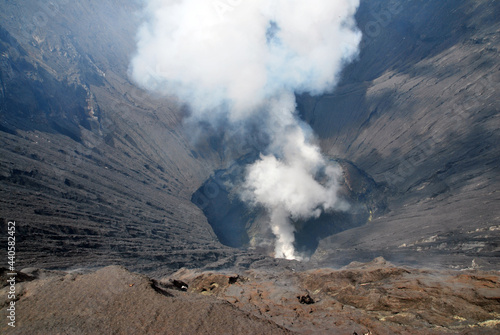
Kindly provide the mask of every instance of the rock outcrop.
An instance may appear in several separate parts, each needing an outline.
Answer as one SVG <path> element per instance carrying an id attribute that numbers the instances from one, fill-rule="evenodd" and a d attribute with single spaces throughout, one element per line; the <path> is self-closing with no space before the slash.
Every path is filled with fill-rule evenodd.
<path id="1" fill-rule="evenodd" d="M 236 275 L 231 273 L 205 272 L 183 269 L 171 276 L 188 282 L 190 292 L 217 297 L 261 318 L 273 321 L 297 333 L 312 334 L 449 334 L 493 334 L 500 330 L 500 279 L 498 272 L 468 271 L 439 271 L 398 267 L 380 257 L 368 263 L 353 263 L 343 269 L 337 270 L 323 268 L 305 271 L 290 269 L 249 270 L 239 274 L 235 281 Z"/>

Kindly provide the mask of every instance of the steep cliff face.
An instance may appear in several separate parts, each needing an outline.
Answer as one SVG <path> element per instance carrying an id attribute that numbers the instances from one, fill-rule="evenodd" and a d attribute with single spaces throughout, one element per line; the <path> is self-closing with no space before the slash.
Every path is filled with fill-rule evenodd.
<path id="1" fill-rule="evenodd" d="M 190 196 L 215 167 L 209 150 L 197 155 L 191 137 L 183 131 L 181 106 L 171 99 L 158 99 L 135 87 L 128 79 L 127 68 L 135 43 L 134 37 L 139 25 L 138 11 L 141 7 L 134 1 L 75 2 L 57 1 L 44 6 L 34 1 L 15 3 L 2 1 L 0 40 L 1 65 L 0 120 L 1 142 L 0 165 L 2 230 L 7 220 L 16 220 L 18 224 L 18 256 L 24 267 L 32 264 L 60 267 L 79 265 L 94 265 L 125 262 L 135 268 L 151 271 L 163 266 L 176 268 L 183 265 L 200 266 L 217 259 L 229 251 L 219 244 L 201 212 L 190 201 Z"/>
<path id="2" fill-rule="evenodd" d="M 0 219 L 18 221 L 19 257 L 23 266 L 66 267 L 120 263 L 138 270 L 152 272 L 181 266 L 218 268 L 234 265 L 246 266 L 263 257 L 222 245 L 200 209 L 190 201 L 193 194 L 215 171 L 231 164 L 216 134 L 197 135 L 197 142 L 182 124 L 187 112 L 175 99 L 154 97 L 135 87 L 126 73 L 135 47 L 134 37 L 140 23 L 139 4 L 135 1 L 58 1 L 46 5 L 33 1 L 14 2 L 1 1 L 0 26 Z M 500 6 L 497 1 L 366 1 L 362 2 L 356 19 L 365 36 L 358 61 L 347 67 L 336 92 L 320 97 L 299 96 L 300 115 L 317 131 L 323 149 L 331 158 L 348 161 L 383 191 L 384 208 L 363 225 L 316 237 L 313 261 L 328 265 L 383 256 L 392 261 L 425 262 L 445 266 L 469 266 L 473 260 L 486 267 L 496 266 L 500 230 L 498 198 L 499 172 L 499 100 L 495 97 L 500 79 L 498 59 Z"/>
<path id="3" fill-rule="evenodd" d="M 335 93 L 318 98 L 302 97 L 303 114 L 321 138 L 323 149 L 332 156 L 350 159 L 378 182 L 387 184 L 389 212 L 377 217 L 368 225 L 338 234 L 320 242 L 321 259 L 327 261 L 334 259 L 338 262 L 382 254 L 389 259 L 420 262 L 425 253 L 425 262 L 446 266 L 463 264 L 479 258 L 490 266 L 498 256 L 500 213 L 498 187 L 500 181 L 499 120 L 500 101 L 497 96 L 500 88 L 499 39 L 500 25 L 497 18 L 500 12 L 499 2 L 493 1 L 365 1 L 358 12 L 358 20 L 364 32 L 363 46 L 358 60 L 346 69 L 343 79 Z"/>

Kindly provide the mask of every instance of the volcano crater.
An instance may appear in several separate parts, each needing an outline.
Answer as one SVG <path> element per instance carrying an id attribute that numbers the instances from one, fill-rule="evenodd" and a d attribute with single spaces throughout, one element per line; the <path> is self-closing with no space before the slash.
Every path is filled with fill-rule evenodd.
<path id="1" fill-rule="evenodd" d="M 243 157 L 226 169 L 216 170 L 209 179 L 204 182 L 192 196 L 191 201 L 202 210 L 221 244 L 231 247 L 246 250 L 250 250 L 267 255 L 273 255 L 275 238 L 271 230 L 269 214 L 263 206 L 253 206 L 241 200 L 240 195 L 240 190 L 245 174 L 245 169 L 252 157 Z M 365 172 L 349 161 L 340 159 L 332 159 L 330 163 L 338 165 L 343 169 L 338 196 L 349 204 L 349 209 L 342 211 L 335 211 L 323 212 L 317 218 L 292 220 L 295 238 L 294 246 L 296 251 L 304 258 L 310 258 L 315 252 L 321 240 L 344 231 L 368 224 L 372 219 L 389 211 L 386 202 L 387 185 L 377 183 Z"/>

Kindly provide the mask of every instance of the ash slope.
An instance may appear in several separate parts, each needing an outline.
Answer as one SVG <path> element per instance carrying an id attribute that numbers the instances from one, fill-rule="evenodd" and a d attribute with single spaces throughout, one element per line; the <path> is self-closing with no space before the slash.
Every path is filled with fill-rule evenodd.
<path id="1" fill-rule="evenodd" d="M 89 1 L 59 2 L 57 7 L 41 7 L 35 0 L 18 3 L 2 1 L 0 36 L 1 69 L 0 114 L 0 187 L 1 228 L 6 229 L 7 220 L 17 220 L 18 261 L 24 266 L 36 265 L 46 267 L 95 266 L 120 263 L 142 271 L 156 271 L 159 267 L 174 268 L 185 265 L 198 267 L 235 253 L 219 244 L 202 214 L 189 200 L 192 193 L 216 165 L 209 149 L 197 154 L 190 138 L 182 130 L 181 124 L 184 113 L 176 102 L 170 99 L 157 99 L 136 88 L 127 78 L 127 69 L 135 44 L 134 36 L 139 26 L 137 14 L 140 7 L 135 1 Z M 48 20 L 40 21 L 42 15 Z"/>
<path id="2" fill-rule="evenodd" d="M 470 265 L 474 259 L 482 266 L 495 268 L 500 252 L 500 148 L 500 101 L 497 96 L 500 89 L 500 21 L 500 4 L 496 1 L 381 1 L 371 2 L 365 1 L 356 15 L 365 34 L 360 59 L 345 70 L 343 79 L 335 93 L 318 98 L 302 97 L 303 114 L 321 138 L 323 150 L 331 155 L 351 160 L 377 182 L 388 186 L 387 199 L 389 211 L 377 216 L 368 224 L 321 240 L 315 259 L 326 264 L 333 262 L 343 264 L 351 260 L 368 260 L 381 255 L 390 260 L 430 264 L 447 267 Z"/>
<path id="3" fill-rule="evenodd" d="M 221 245 L 202 212 L 189 200 L 212 172 L 230 164 L 217 137 L 205 136 L 196 146 L 190 135 L 182 131 L 181 123 L 186 112 L 174 99 L 157 99 L 134 87 L 127 78 L 127 66 L 134 49 L 133 37 L 139 26 L 136 1 L 60 1 L 57 6 L 40 7 L 36 1 L 1 2 L 0 169 L 2 230 L 9 219 L 18 221 L 19 261 L 25 266 L 62 267 L 121 263 L 141 272 L 160 273 L 184 266 L 221 268 L 235 265 L 248 268 L 256 259 L 268 265 L 266 258 Z M 388 211 L 362 226 L 319 240 L 313 260 L 324 265 L 344 265 L 353 260 L 368 260 L 381 255 L 392 261 L 427 263 L 448 267 L 469 267 L 473 259 L 476 265 L 492 268 L 498 265 L 499 247 L 499 144 L 498 56 L 499 6 L 498 1 L 383 1 L 362 1 L 357 18 L 366 38 L 358 61 L 346 69 L 336 93 L 318 98 L 300 97 L 300 112 L 319 135 L 323 150 L 333 158 L 350 160 L 379 184 L 388 186 Z"/>

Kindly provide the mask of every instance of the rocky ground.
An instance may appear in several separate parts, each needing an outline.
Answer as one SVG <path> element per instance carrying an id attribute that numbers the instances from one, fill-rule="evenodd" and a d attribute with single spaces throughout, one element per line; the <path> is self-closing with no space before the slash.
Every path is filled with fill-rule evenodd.
<path id="1" fill-rule="evenodd" d="M 498 272 L 465 271 L 457 272 L 428 270 L 397 267 L 380 258 L 368 263 L 353 263 L 341 270 L 319 269 L 298 272 L 292 268 L 284 270 L 251 270 L 238 274 L 227 274 L 181 270 L 170 277 L 183 281 L 189 285 L 188 291 L 216 297 L 229 302 L 241 309 L 265 319 L 273 321 L 297 333 L 310 334 L 439 334 L 453 333 L 459 334 L 494 334 L 500 330 L 500 278 Z"/>
<path id="2" fill-rule="evenodd" d="M 304 271 L 294 270 L 291 266 L 265 270 L 250 270 L 231 273 L 182 269 L 170 276 L 155 280 L 129 271 L 121 267 L 111 266 L 87 273 L 51 271 L 26 269 L 18 276 L 16 310 L 16 329 L 10 328 L 4 323 L 0 326 L 3 333 L 16 334 L 90 334 L 98 333 L 135 334 L 333 334 L 359 335 L 402 334 L 497 334 L 500 330 L 500 274 L 496 271 L 439 271 L 398 267 L 379 258 L 369 263 L 354 263 L 340 270 L 326 268 Z M 3 301 L 0 317 L 5 320 L 7 312 Z M 7 286 L 0 291 L 2 297 L 6 296 Z"/>
<path id="3" fill-rule="evenodd" d="M 199 125 L 189 128 L 184 122 L 188 111 L 172 97 L 157 98 L 135 87 L 128 78 L 127 70 L 140 20 L 134 14 L 141 8 L 135 1 L 119 2 L 112 0 L 95 3 L 62 1 L 56 6 L 42 6 L 33 0 L 20 3 L 2 2 L 0 38 L 1 63 L 0 108 L 0 241 L 4 241 L 7 220 L 18 220 L 19 255 L 24 265 L 57 268 L 121 264 L 144 273 L 166 273 L 182 267 L 214 267 L 238 259 L 247 265 L 261 256 L 245 249 L 246 241 L 223 241 L 224 231 L 214 231 L 201 209 L 191 202 L 193 194 L 220 170 L 238 162 L 239 156 L 229 152 L 234 136 Z M 349 162 L 383 192 L 383 211 L 362 200 L 352 205 L 361 207 L 363 218 L 340 229 L 334 218 L 329 218 L 324 232 L 296 239 L 310 245 L 312 266 L 343 266 L 352 261 L 368 261 L 379 256 L 404 264 L 440 266 L 446 268 L 468 268 L 473 263 L 488 270 L 498 267 L 500 219 L 498 189 L 500 172 L 498 101 L 499 70 L 498 61 L 498 1 L 402 1 L 399 6 L 390 0 L 377 2 L 362 1 L 356 20 L 365 35 L 358 60 L 346 69 L 335 93 L 318 97 L 299 96 L 299 112 L 319 136 L 322 149 L 333 160 Z M 238 235 L 253 235 L 243 227 Z"/>

